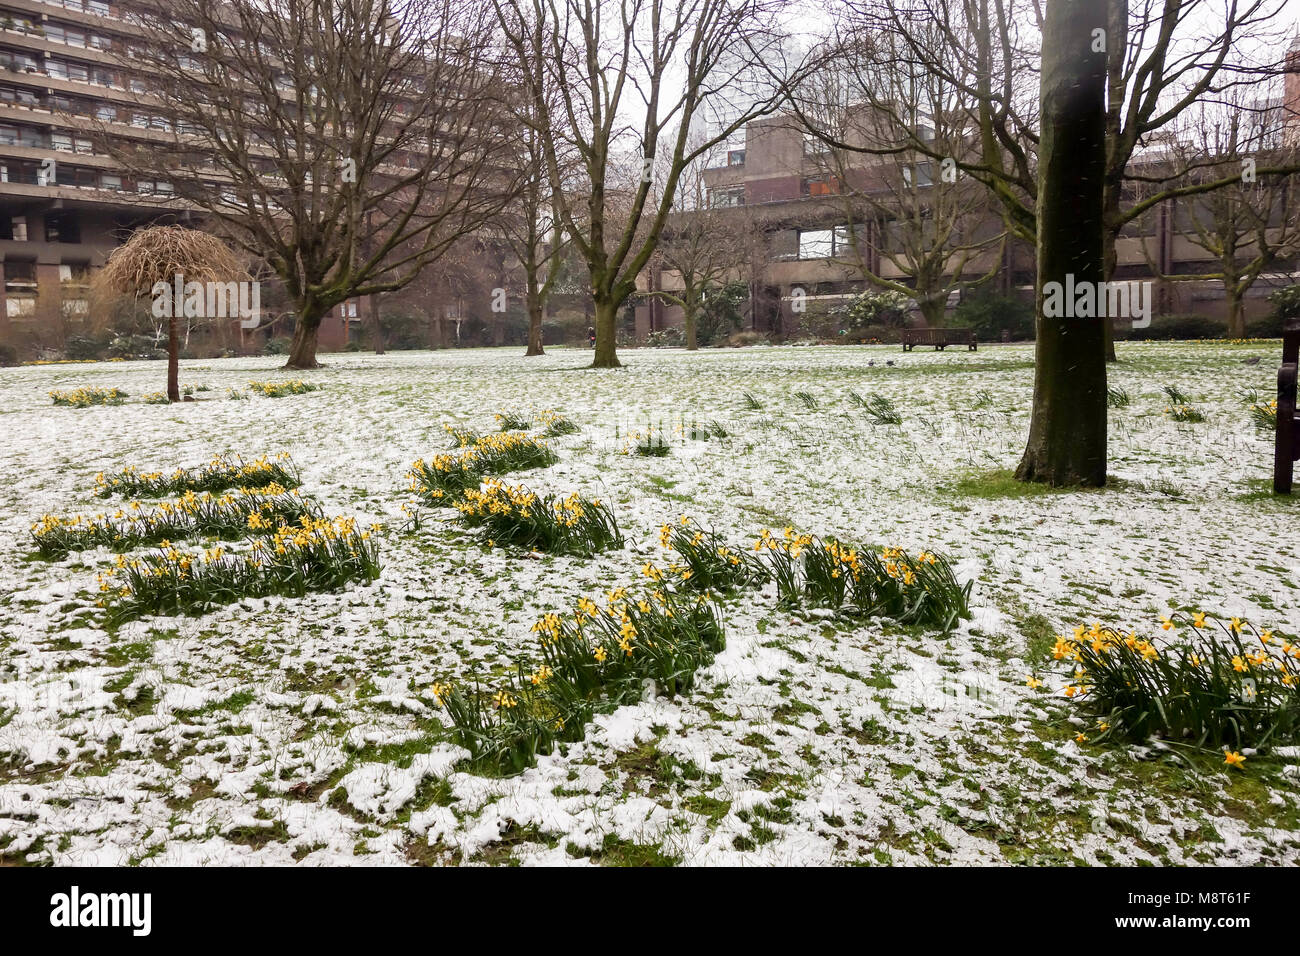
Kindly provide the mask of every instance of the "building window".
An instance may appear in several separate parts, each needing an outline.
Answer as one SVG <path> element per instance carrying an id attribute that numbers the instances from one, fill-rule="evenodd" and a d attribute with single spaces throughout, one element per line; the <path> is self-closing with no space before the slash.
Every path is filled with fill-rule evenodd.
<path id="1" fill-rule="evenodd" d="M 727 156 L 727 166 L 743 166 L 745 163 L 746 150 L 742 149 L 728 151 Z"/>
<path id="2" fill-rule="evenodd" d="M 800 230 L 799 235 L 799 259 L 823 259 L 844 256 L 852 253 L 852 245 L 851 226 L 841 225 L 831 228 L 812 230 Z"/>
<path id="3" fill-rule="evenodd" d="M 817 230 L 799 230 L 799 259 L 820 259 L 831 258 L 834 253 L 834 234 L 832 229 L 821 229 Z"/>
<path id="4" fill-rule="evenodd" d="M 736 188 L 717 188 L 709 190 L 709 204 L 713 207 L 728 207 L 743 206 L 745 202 L 745 191 L 743 187 Z"/>
<path id="5" fill-rule="evenodd" d="M 801 184 L 801 191 L 803 196 L 825 196 L 838 194 L 839 190 L 838 180 L 832 177 L 816 179 L 804 179 Z"/>
<path id="6" fill-rule="evenodd" d="M 120 191 L 122 187 L 121 177 L 115 174 L 103 173 L 100 178 L 100 188 L 113 191 Z"/>
<path id="7" fill-rule="evenodd" d="M 11 238 L 16 241 L 27 241 L 28 236 L 27 231 L 26 216 L 13 216 L 10 220 L 10 228 Z"/>
<path id="8" fill-rule="evenodd" d="M 927 161 L 911 166 L 902 166 L 902 175 L 905 185 L 920 188 L 933 186 L 932 169 L 932 163 Z"/>

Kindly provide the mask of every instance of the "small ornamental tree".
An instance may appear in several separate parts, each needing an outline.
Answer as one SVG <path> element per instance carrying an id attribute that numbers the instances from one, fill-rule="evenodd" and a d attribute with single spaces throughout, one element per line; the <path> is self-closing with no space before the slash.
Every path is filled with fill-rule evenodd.
<path id="1" fill-rule="evenodd" d="M 154 287 L 160 284 L 167 286 L 169 296 L 173 296 L 177 276 L 186 287 L 191 283 L 223 285 L 252 281 L 250 276 L 240 261 L 221 240 L 207 233 L 178 226 L 153 226 L 138 230 L 121 246 L 114 250 L 94 280 L 94 291 L 101 295 L 153 296 Z M 184 315 L 184 303 L 173 299 L 168 310 L 168 373 L 167 396 L 172 403 L 180 400 L 178 377 L 178 315 Z"/>

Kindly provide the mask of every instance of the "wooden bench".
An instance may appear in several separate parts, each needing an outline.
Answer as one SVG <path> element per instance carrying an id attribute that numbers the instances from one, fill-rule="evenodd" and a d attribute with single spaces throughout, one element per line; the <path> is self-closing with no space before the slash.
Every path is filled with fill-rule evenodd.
<path id="1" fill-rule="evenodd" d="M 1283 334 L 1283 354 L 1278 376 L 1274 471 L 1274 492 L 1280 494 L 1290 494 L 1292 490 L 1294 463 L 1300 459 L 1300 418 L 1297 414 L 1297 379 L 1300 366 L 1300 321 L 1287 321 Z"/>
<path id="2" fill-rule="evenodd" d="M 910 351 L 917 345 L 930 345 L 941 351 L 949 345 L 966 345 L 971 352 L 977 350 L 977 343 L 974 330 L 967 328 L 907 328 L 901 330 L 902 343 L 904 351 Z"/>

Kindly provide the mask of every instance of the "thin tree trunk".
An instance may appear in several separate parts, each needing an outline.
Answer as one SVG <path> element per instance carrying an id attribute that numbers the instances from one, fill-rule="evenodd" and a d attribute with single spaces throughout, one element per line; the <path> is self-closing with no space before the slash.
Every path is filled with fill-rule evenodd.
<path id="1" fill-rule="evenodd" d="M 697 297 L 691 296 L 686 299 L 683 315 L 686 349 L 691 350 L 698 350 L 698 327 L 699 303 Z"/>
<path id="2" fill-rule="evenodd" d="M 1104 277 L 1104 230 L 1102 180 L 1105 169 L 1105 55 L 1092 52 L 1087 40 L 1096 26 L 1106 23 L 1107 0 L 1047 0 L 1040 94 L 1041 135 L 1039 155 L 1037 325 L 1035 384 L 1029 438 L 1016 478 L 1056 485 L 1104 485 L 1106 477 L 1107 404 L 1104 318 L 1071 316 L 1049 317 L 1044 314 L 1044 285 L 1050 281 L 1065 285 L 1068 273 L 1076 286 L 1092 282 L 1095 293 Z"/>
<path id="3" fill-rule="evenodd" d="M 179 342 L 178 338 L 177 319 L 174 315 L 168 321 L 168 362 L 167 393 L 169 402 L 179 402 L 181 398 L 179 390 L 178 375 Z"/>
<path id="4" fill-rule="evenodd" d="M 375 354 L 382 355 L 385 351 L 385 338 L 380 321 L 379 298 L 377 293 L 366 297 L 367 307 L 372 345 Z"/>
<path id="5" fill-rule="evenodd" d="M 543 304 L 530 298 L 528 305 L 529 319 L 528 343 L 526 352 L 526 356 L 535 356 L 544 354 L 542 335 L 542 329 L 544 314 Z"/>
<path id="6" fill-rule="evenodd" d="M 1228 316 L 1228 332 L 1229 338 L 1238 339 L 1245 338 L 1246 332 L 1243 305 L 1242 299 L 1237 290 L 1237 282 L 1227 280 L 1224 284 Z"/>
<path id="7" fill-rule="evenodd" d="M 609 300 L 595 302 L 595 321 L 596 337 L 595 351 L 592 368 L 611 368 L 620 367 L 621 363 L 617 356 L 615 343 L 617 322 L 618 306 Z"/>

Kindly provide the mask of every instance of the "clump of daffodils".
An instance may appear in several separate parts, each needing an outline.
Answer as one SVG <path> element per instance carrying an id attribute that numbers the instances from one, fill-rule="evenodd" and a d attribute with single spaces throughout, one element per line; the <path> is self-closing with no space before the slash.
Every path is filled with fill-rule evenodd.
<path id="1" fill-rule="evenodd" d="M 436 705 L 442 708 L 451 722 L 454 741 L 470 750 L 475 767 L 497 773 L 517 773 L 532 765 L 538 754 L 550 753 L 557 741 L 580 740 L 597 707 L 607 708 L 639 700 L 647 680 L 653 681 L 659 692 L 672 696 L 690 689 L 697 669 L 708 664 L 725 645 L 725 635 L 716 608 L 702 595 L 688 596 L 662 587 L 639 595 L 618 587 L 606 593 L 602 602 L 582 597 L 568 613 L 547 613 L 534 624 L 540 661 L 517 665 L 515 674 L 503 685 L 487 688 L 439 681 L 429 689 Z"/>
<path id="2" fill-rule="evenodd" d="M 1099 729 L 1089 739 L 1117 738 L 1140 742 L 1154 736 L 1199 747 L 1225 748 L 1259 747 L 1296 739 L 1300 734 L 1300 646 L 1271 629 L 1261 629 L 1237 617 L 1224 620 L 1200 611 L 1187 616 L 1172 614 L 1161 619 L 1162 636 L 1150 638 L 1099 623 L 1076 627 L 1071 637 L 1058 636 L 1051 655 L 1071 668 L 1061 693 L 1095 714 Z"/>
<path id="3" fill-rule="evenodd" d="M 694 519 L 682 515 L 677 522 L 664 524 L 659 531 L 659 546 L 673 553 L 675 559 L 662 570 L 650 561 L 643 566 L 643 574 L 655 581 L 667 579 L 681 587 L 698 590 L 727 591 L 760 583 L 768 576 L 763 564 L 751 555 L 729 546 L 714 530 L 702 528 Z"/>
<path id="4" fill-rule="evenodd" d="M 786 607 L 816 606 L 827 607 L 858 616 L 886 616 L 905 623 L 950 630 L 958 620 L 970 618 L 969 599 L 973 582 L 959 583 L 948 559 L 928 550 L 911 556 L 897 547 L 876 551 L 850 546 L 837 540 L 796 533 L 788 526 L 780 537 L 763 528 L 753 547 L 764 559 L 777 587 L 779 601 Z"/>
<path id="5" fill-rule="evenodd" d="M 553 553 L 588 555 L 607 549 L 622 547 L 623 539 L 612 511 L 600 499 L 588 499 L 576 493 L 565 496 L 540 496 L 521 485 L 512 487 L 496 479 L 487 479 L 481 489 L 467 489 L 454 503 L 463 523 L 469 527 L 480 529 L 481 536 L 491 544 L 506 544 Z"/>
<path id="6" fill-rule="evenodd" d="M 150 614 L 195 614 L 245 598 L 277 594 L 300 597 L 310 592 L 337 590 L 354 581 L 370 581 L 379 575 L 378 550 L 372 536 L 377 527 L 362 531 L 352 517 L 320 518 L 303 515 L 296 524 L 279 526 L 269 537 L 257 539 L 248 552 L 232 553 L 219 545 L 195 554 L 180 551 L 169 542 L 163 542 L 156 551 L 135 559 L 120 555 L 112 568 L 99 576 L 100 602 L 114 623 Z"/>
<path id="7" fill-rule="evenodd" d="M 307 383 L 301 380 L 290 380 L 279 382 L 266 382 L 250 381 L 247 386 L 252 390 L 266 397 L 273 398 L 302 394 L 319 390 L 321 386 Z"/>
<path id="8" fill-rule="evenodd" d="M 1277 420 L 1277 401 L 1274 399 L 1269 401 L 1255 403 L 1250 406 L 1249 412 L 1252 422 L 1257 429 L 1271 433 L 1276 430 Z"/>
<path id="9" fill-rule="evenodd" d="M 83 408 L 98 405 L 122 405 L 128 393 L 116 388 L 100 388 L 82 387 L 69 391 L 52 390 L 48 393 L 55 405 Z"/>
<path id="10" fill-rule="evenodd" d="M 180 468 L 168 473 L 158 471 L 144 472 L 131 465 L 113 475 L 97 474 L 95 492 L 100 497 L 109 497 L 115 494 L 139 498 L 156 498 L 183 494 L 189 492 L 218 492 L 233 488 L 258 488 L 275 485 L 288 489 L 299 486 L 301 482 L 288 454 L 282 453 L 273 459 L 263 456 L 248 462 L 237 456 L 216 456 L 206 465 L 189 469 Z"/>
<path id="11" fill-rule="evenodd" d="M 428 505 L 453 505 L 455 496 L 478 487 L 485 477 L 550 465 L 559 459 L 544 440 L 515 432 L 506 432 L 482 436 L 451 430 L 460 445 L 458 451 L 415 461 L 407 475 L 411 490 Z"/>
<path id="12" fill-rule="evenodd" d="M 273 484 L 258 489 L 243 489 L 220 495 L 187 491 L 176 501 L 164 501 L 148 509 L 135 502 L 111 513 L 65 516 L 45 515 L 31 527 L 31 534 L 41 558 L 60 559 L 72 552 L 103 546 L 122 553 L 144 545 L 205 535 L 231 540 L 250 534 L 273 534 L 279 527 L 297 522 L 303 517 L 320 518 L 318 506 L 295 491 Z"/>

